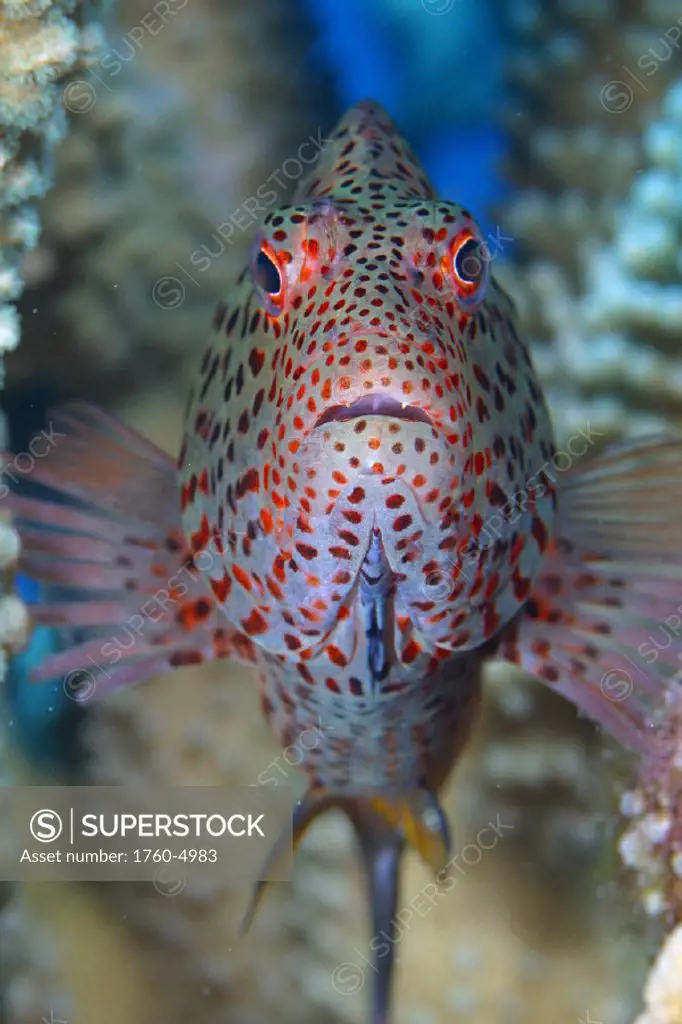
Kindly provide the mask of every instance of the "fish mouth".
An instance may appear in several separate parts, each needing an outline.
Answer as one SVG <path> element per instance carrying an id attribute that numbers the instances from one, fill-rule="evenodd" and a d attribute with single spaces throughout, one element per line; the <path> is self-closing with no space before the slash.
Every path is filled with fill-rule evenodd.
<path id="1" fill-rule="evenodd" d="M 433 427 L 433 422 L 425 411 L 414 406 L 405 404 L 387 396 L 374 394 L 365 396 L 346 406 L 340 405 L 332 406 L 324 411 L 315 422 L 313 429 L 328 423 L 349 420 L 367 416 L 379 416 L 416 422 L 422 422 Z"/>

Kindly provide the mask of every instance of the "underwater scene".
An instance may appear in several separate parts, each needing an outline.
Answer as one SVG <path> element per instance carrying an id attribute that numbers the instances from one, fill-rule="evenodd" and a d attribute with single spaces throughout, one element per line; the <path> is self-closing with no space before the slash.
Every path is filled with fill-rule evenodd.
<path id="1" fill-rule="evenodd" d="M 0 0 L 0 678 L 0 1024 L 682 1024 L 682 6 L 666 0 Z"/>

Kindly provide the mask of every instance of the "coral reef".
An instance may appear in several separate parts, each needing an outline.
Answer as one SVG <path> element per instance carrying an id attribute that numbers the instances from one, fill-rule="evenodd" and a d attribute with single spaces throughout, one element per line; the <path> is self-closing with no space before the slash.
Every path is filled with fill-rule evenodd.
<path id="1" fill-rule="evenodd" d="M 67 117 L 61 100 L 64 77 L 80 62 L 92 55 L 101 41 L 98 28 L 87 20 L 92 16 L 92 5 L 74 0 L 3 0 L 0 4 L 0 51 L 3 57 L 0 72 L 0 339 L 0 355 L 15 348 L 19 339 L 19 318 L 13 304 L 22 291 L 21 258 L 36 246 L 40 231 L 36 201 L 47 193 L 52 182 L 54 148 L 67 132 Z"/>
<path id="2" fill-rule="evenodd" d="M 673 683 L 666 699 L 656 753 L 644 764 L 639 785 L 622 796 L 621 809 L 625 817 L 631 821 L 619 844 L 622 857 L 626 865 L 636 871 L 645 909 L 651 916 L 662 916 L 672 923 L 682 923 L 682 686 Z"/>
<path id="3" fill-rule="evenodd" d="M 166 4 L 173 13 L 161 18 L 140 0 L 123 2 L 108 50 L 64 95 L 74 126 L 58 152 L 55 188 L 42 206 L 45 234 L 22 266 L 30 286 L 23 300 L 25 340 L 10 362 L 14 389 L 44 378 L 57 393 L 105 398 L 131 423 L 175 453 L 188 379 L 183 372 L 226 281 L 242 266 L 260 208 L 285 200 L 300 166 L 329 122 L 327 84 L 311 89 L 297 7 L 272 0 Z M 679 265 L 680 93 L 671 83 L 675 61 L 650 56 L 678 15 L 669 3 L 519 2 L 505 12 L 527 44 L 511 72 L 523 106 L 513 105 L 509 126 L 516 140 L 510 165 L 520 192 L 499 221 L 519 249 L 519 267 L 510 269 L 562 434 L 590 424 L 614 433 L 678 420 L 680 380 L 674 341 Z M 475 851 L 450 896 L 426 912 L 415 907 L 429 879 L 413 860 L 405 871 L 404 902 L 413 914 L 400 942 L 395 1024 L 451 1024 L 452 1018 L 573 1024 L 579 1019 L 631 1022 L 641 1001 L 646 946 L 617 884 L 609 789 L 614 766 L 595 730 L 555 696 L 497 666 L 489 672 L 487 706 L 471 749 L 455 775 L 445 800 L 458 852 Z M 94 937 L 115 923 L 119 930 L 115 961 L 101 950 L 87 960 L 91 983 L 113 1024 L 255 1022 L 351 1024 L 366 1019 L 368 934 L 363 890 L 344 821 L 331 817 L 315 826 L 299 854 L 294 885 L 273 887 L 247 940 L 235 936 L 246 893 L 189 884 L 174 897 L 137 883 L 88 889 L 89 924 L 76 936 L 68 988 L 75 988 Z M 147 781 L 224 785 L 253 782 L 275 760 L 285 785 L 297 785 L 296 776 L 262 724 L 251 673 L 225 665 L 182 671 L 94 707 L 85 720 L 86 781 L 135 785 Z M 676 907 L 678 834 L 660 825 L 676 786 L 670 758 L 650 771 L 622 806 L 637 815 L 620 847 L 641 874 L 650 910 Z M 637 1024 L 672 1024 L 679 975 L 679 928 L 662 951 L 647 988 L 648 1015 Z M 18 950 L 17 924 L 33 939 L 24 891 L 16 891 L 0 916 L 0 940 Z M 511 834 L 476 861 L 476 837 L 499 814 Z M 4 605 L 6 628 L 23 633 L 21 605 Z M 11 532 L 0 535 L 5 565 L 11 568 L 17 541 Z M 13 247 L 7 296 L 13 298 L 21 239 Z M 23 980 L 12 1012 L 20 1024 Z M 649 77 L 639 58 L 658 61 Z M 25 1004 L 35 1021 L 46 1011 Z M 36 0 L 35 14 L 54 9 Z M 30 190 L 11 209 L 25 208 Z M 416 2 L 413 17 L 429 16 Z"/>
<path id="4" fill-rule="evenodd" d="M 245 262 L 256 222 L 275 204 L 283 202 L 297 180 L 314 161 L 333 113 L 324 82 L 309 89 L 306 73 L 307 34 L 296 5 L 273 0 L 217 2 L 176 0 L 162 18 L 141 0 L 121 3 L 107 51 L 65 98 L 74 110 L 74 127 L 58 154 L 55 185 L 43 207 L 45 228 L 37 257 L 43 275 L 24 300 L 24 309 L 36 312 L 10 368 L 12 385 L 42 377 L 64 392 L 111 398 L 145 388 L 150 372 L 157 382 L 183 372 L 209 324 L 215 305 Z M 56 331 L 60 344 L 46 352 L 43 337 Z"/>
<path id="5" fill-rule="evenodd" d="M 682 300 L 682 240 L 679 196 L 682 179 L 682 80 L 676 79 L 681 29 L 678 10 L 671 3 L 625 0 L 595 5 L 559 0 L 547 5 L 529 1 L 507 8 L 519 45 L 508 75 L 515 91 L 504 123 L 514 142 L 505 168 L 519 189 L 499 216 L 504 234 L 514 236 L 516 266 L 501 268 L 518 302 L 555 419 L 560 439 L 588 424 L 606 437 L 682 425 L 682 366 L 678 342 Z M 665 711 L 670 715 L 658 758 L 643 768 L 638 786 L 623 795 L 620 810 L 631 821 L 618 847 L 625 865 L 634 869 L 646 912 L 672 922 L 680 919 L 680 846 L 679 695 L 673 685 Z M 504 764 L 518 764 L 518 742 L 501 732 Z M 660 1021 L 681 1019 L 673 1013 Z"/>
<path id="6" fill-rule="evenodd" d="M 678 12 L 668 3 L 639 3 L 622 0 L 612 4 L 538 3 L 527 0 L 508 9 L 522 43 L 509 71 L 516 94 L 505 122 L 514 142 L 506 169 L 519 189 L 500 219 L 504 232 L 514 237 L 522 272 L 512 282 L 524 310 L 536 360 L 564 436 L 588 422 L 613 434 L 643 431 L 681 420 L 682 366 L 676 351 L 676 327 L 682 307 L 682 290 L 678 285 L 680 258 L 679 180 L 682 169 L 682 90 L 671 82 L 677 68 Z"/>
<path id="7" fill-rule="evenodd" d="M 88 20 L 92 15 L 92 5 L 71 0 L 1 0 L 0 5 L 0 261 L 0 386 L 4 379 L 3 355 L 17 346 L 21 325 L 14 304 L 22 290 L 22 258 L 37 244 L 40 228 L 36 203 L 51 186 L 54 148 L 67 131 L 67 117 L 61 101 L 64 77 L 92 53 L 100 41 L 99 29 Z M 26 888 L 3 884 L 0 918 L 0 958 L 2 962 L 2 1019 L 9 1024 L 27 1024 L 54 1013 L 62 1017 L 68 1010 L 63 995 L 56 992 L 54 946 L 29 904 Z M 7 652 L 22 647 L 28 631 L 28 616 L 22 603 L 13 593 L 0 596 L 0 679 L 5 679 Z M 0 522 L 0 570 L 6 578 L 19 552 L 18 537 L 5 517 Z M 0 739 L 0 769 L 4 786 L 17 780 L 8 763 L 8 726 L 3 723 Z M 6 448 L 5 425 L 3 417 L 0 447 Z"/>
<path id="8" fill-rule="evenodd" d="M 646 1011 L 637 1018 L 635 1024 L 678 1024 L 682 1019 L 682 924 L 667 937 L 648 978 L 645 991 Z"/>
<path id="9" fill-rule="evenodd" d="M 94 19 L 99 6 L 73 0 L 0 0 L 0 223 L 0 387 L 4 382 L 4 354 L 14 349 L 19 342 L 20 322 L 15 303 L 23 288 L 22 261 L 37 244 L 40 232 L 37 203 L 52 185 L 54 150 L 67 133 L 67 116 L 61 99 L 66 78 L 78 66 L 87 66 L 103 42 L 102 29 Z M 20 648 L 28 627 L 26 610 L 14 594 L 0 596 L 0 643 L 3 649 L 0 679 L 5 677 L 4 650 Z M 20 541 L 5 517 L 0 523 L 0 569 L 4 572 L 16 559 Z M 3 416 L 0 449 L 6 449 L 5 423 Z"/>

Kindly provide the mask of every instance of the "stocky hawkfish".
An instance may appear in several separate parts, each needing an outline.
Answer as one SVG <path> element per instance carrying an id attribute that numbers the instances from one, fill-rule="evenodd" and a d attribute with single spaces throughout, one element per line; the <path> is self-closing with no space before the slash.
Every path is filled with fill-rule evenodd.
<path id="1" fill-rule="evenodd" d="M 490 254 L 469 211 L 437 197 L 412 151 L 378 104 L 360 103 L 343 118 L 290 204 L 267 214 L 245 268 L 218 308 L 188 404 L 184 439 L 177 463 L 112 417 L 84 403 L 57 410 L 52 421 L 62 436 L 31 478 L 76 504 L 10 495 L 23 543 L 22 570 L 60 589 L 59 600 L 33 608 L 36 622 L 93 635 L 43 662 L 38 679 L 87 670 L 96 678 L 96 696 L 187 664 L 229 658 L 257 666 L 262 710 L 283 747 L 322 721 L 324 741 L 303 753 L 308 792 L 295 811 L 294 839 L 327 807 L 342 808 L 354 826 L 370 884 L 373 934 L 392 934 L 402 847 L 413 845 L 438 873 L 448 859 L 448 829 L 437 798 L 470 732 L 479 701 L 482 664 L 494 655 L 516 663 L 568 698 L 628 746 L 646 752 L 656 740 L 648 698 L 661 697 L 676 664 L 672 650 L 647 667 L 637 653 L 650 628 L 682 600 L 682 442 L 661 436 L 623 443 L 598 453 L 588 423 L 567 454 L 557 452 L 546 404 L 510 299 L 490 275 Z M 392 956 L 377 956 L 371 1020 L 387 1022 Z"/>

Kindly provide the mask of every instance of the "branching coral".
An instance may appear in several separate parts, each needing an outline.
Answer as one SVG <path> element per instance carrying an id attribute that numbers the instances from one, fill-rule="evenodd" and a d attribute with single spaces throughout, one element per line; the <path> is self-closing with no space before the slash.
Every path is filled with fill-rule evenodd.
<path id="1" fill-rule="evenodd" d="M 14 304 L 22 292 L 22 258 L 37 244 L 40 228 L 36 202 L 47 194 L 52 181 L 54 148 L 67 132 L 67 117 L 62 101 L 63 82 L 68 73 L 80 62 L 87 62 L 101 42 L 100 29 L 86 17 L 89 4 L 73 0 L 0 0 L 0 387 L 4 379 L 3 354 L 16 347 L 19 339 L 19 317 Z M 0 643 L 15 646 L 27 626 L 25 611 L 14 596 L 0 598 Z M 0 569 L 5 570 L 18 553 L 18 538 L 6 522 L 0 522 Z"/>
<path id="2" fill-rule="evenodd" d="M 668 936 L 659 954 L 648 979 L 645 992 L 646 1008 L 645 1012 L 637 1018 L 636 1024 L 679 1024 L 682 1020 L 682 925 L 679 926 Z"/>
<path id="3" fill-rule="evenodd" d="M 667 420 L 679 423 L 682 418 L 682 359 L 678 351 L 679 325 L 682 320 L 682 285 L 678 284 L 682 262 L 682 206 L 679 199 L 682 188 L 682 79 L 672 86 L 663 101 L 661 119 L 648 126 L 643 137 L 646 166 L 634 182 L 626 200 L 612 212 L 613 239 L 608 241 L 587 240 L 582 247 L 584 286 L 581 296 L 572 298 L 554 267 L 536 268 L 532 273 L 532 285 L 541 299 L 553 340 L 551 351 L 539 352 L 544 376 L 554 387 L 566 375 L 576 389 L 596 396 L 614 392 L 612 410 L 620 409 L 619 424 L 624 427 L 633 410 L 640 413 L 642 426 L 662 426 Z"/>
<path id="4" fill-rule="evenodd" d="M 567 433 L 589 421 L 595 426 L 616 433 L 649 429 L 682 419 L 682 364 L 676 352 L 676 331 L 682 309 L 682 290 L 678 284 L 680 260 L 680 181 L 682 174 L 682 92 L 677 84 L 667 90 L 677 67 L 675 57 L 680 36 L 679 13 L 671 4 L 621 1 L 610 4 L 557 2 L 543 5 L 528 1 L 509 10 L 525 43 L 510 73 L 521 100 L 521 112 L 516 101 L 506 121 L 515 141 L 508 170 L 521 189 L 501 218 L 506 231 L 516 239 L 527 285 L 519 279 L 514 288 L 522 296 L 537 363 L 558 416 L 560 430 Z"/>
<path id="5" fill-rule="evenodd" d="M 88 5 L 78 0 L 1 0 L 0 5 L 0 205 L 0 354 L 15 348 L 19 339 L 19 319 L 13 304 L 22 291 L 21 258 L 37 244 L 40 231 L 36 202 L 46 194 L 51 184 L 53 153 L 56 143 L 66 135 L 67 125 L 60 83 L 86 54 L 91 54 L 99 39 L 96 28 L 86 24 L 85 12 Z"/>
<path id="6" fill-rule="evenodd" d="M 22 292 L 22 259 L 36 245 L 40 231 L 36 203 L 50 188 L 54 147 L 66 135 L 67 119 L 62 103 L 62 83 L 66 75 L 95 48 L 100 40 L 98 27 L 87 24 L 86 11 L 91 5 L 75 0 L 0 0 L 0 386 L 4 380 L 3 356 L 18 344 L 21 321 L 13 304 Z M 48 941 L 27 902 L 24 888 L 4 885 L 0 916 L 0 958 L 2 962 L 2 1018 L 10 1024 L 22 1024 L 69 1012 L 55 986 L 54 944 Z M 25 639 L 29 622 L 24 604 L 11 593 L 0 596 L 0 679 L 6 676 L 6 652 L 20 646 Z M 0 570 L 5 576 L 16 560 L 20 544 L 16 534 L 4 518 L 0 522 Z M 0 737 L 0 769 L 3 785 L 15 781 L 8 766 L 7 734 L 5 726 Z M 2 420 L 2 449 L 7 444 Z"/>
<path id="7" fill-rule="evenodd" d="M 23 301 L 32 314 L 22 345 L 11 363 L 12 384 L 49 376 L 52 387 L 93 397 L 145 390 L 151 373 L 156 382 L 183 370 L 193 359 L 218 301 L 243 267 L 257 222 L 287 197 L 297 178 L 311 166 L 324 140 L 324 127 L 334 119 L 324 81 L 310 89 L 306 72 L 307 32 L 296 5 L 275 0 L 233 0 L 229 5 L 205 0 L 159 5 L 151 11 L 145 0 L 130 0 L 120 5 L 108 50 L 67 96 L 75 112 L 73 127 L 58 156 L 55 186 L 43 207 L 45 227 L 36 264 L 36 284 Z M 60 344 L 46 351 L 44 339 L 56 331 Z M 65 362 L 64 350 L 77 357 Z"/>
<path id="8" fill-rule="evenodd" d="M 628 792 L 622 797 L 622 812 L 632 822 L 619 843 L 624 862 L 638 873 L 645 907 L 651 915 L 664 915 L 671 922 L 682 923 L 682 687 L 674 683 L 666 697 L 655 754 L 645 762 L 640 783 L 635 789 Z"/>
<path id="9" fill-rule="evenodd" d="M 519 301 L 560 437 L 586 425 L 614 436 L 682 424 L 682 361 L 679 351 L 679 326 L 682 315 L 682 214 L 682 81 L 677 79 L 682 28 L 678 8 L 671 3 L 622 0 L 600 5 L 563 0 L 542 4 L 530 0 L 507 8 L 521 42 L 509 76 L 516 90 L 506 122 L 514 143 L 507 169 L 520 189 L 500 218 L 504 233 L 515 236 L 518 264 L 508 283 Z M 647 910 L 680 920 L 680 776 L 674 738 L 680 736 L 678 697 L 672 689 L 659 760 L 645 768 L 640 785 L 623 798 L 623 810 L 632 821 L 620 845 L 621 857 L 637 872 Z M 507 763 L 514 763 L 514 744 L 502 736 Z"/>

